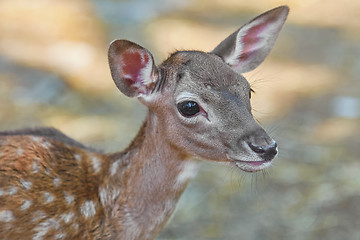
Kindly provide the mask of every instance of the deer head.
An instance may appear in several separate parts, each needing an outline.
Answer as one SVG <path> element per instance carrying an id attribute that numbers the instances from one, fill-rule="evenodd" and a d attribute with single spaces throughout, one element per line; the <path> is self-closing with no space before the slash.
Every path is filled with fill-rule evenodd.
<path id="1" fill-rule="evenodd" d="M 146 49 L 132 42 L 125 40 L 117 40 L 112 43 L 109 50 L 109 61 L 112 75 L 116 85 L 124 94 L 130 97 L 136 97 L 150 109 L 150 114 L 162 128 L 158 129 L 171 145 L 188 155 L 219 162 L 230 162 L 243 170 L 252 172 L 263 169 L 271 164 L 271 160 L 277 155 L 277 144 L 259 125 L 254 119 L 251 112 L 250 98 L 252 90 L 248 82 L 241 74 L 253 70 L 264 60 L 271 50 L 288 15 L 288 7 L 283 6 L 262 14 L 240 28 L 224 40 L 212 51 L 208 53 L 199 51 L 177 51 L 157 67 L 150 52 Z"/>

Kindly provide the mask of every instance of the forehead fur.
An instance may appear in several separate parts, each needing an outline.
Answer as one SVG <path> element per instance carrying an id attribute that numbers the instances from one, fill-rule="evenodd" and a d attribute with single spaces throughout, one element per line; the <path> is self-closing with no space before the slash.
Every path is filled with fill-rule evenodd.
<path id="1" fill-rule="evenodd" d="M 247 86 L 248 84 L 244 77 L 236 72 L 218 56 L 214 54 L 197 51 L 179 51 L 172 54 L 162 65 L 168 69 L 167 75 L 177 73 L 177 81 L 181 81 L 182 76 L 190 76 L 190 79 L 194 80 L 193 84 L 208 86 L 210 86 L 215 89 L 221 89 L 228 86 L 241 84 Z"/>

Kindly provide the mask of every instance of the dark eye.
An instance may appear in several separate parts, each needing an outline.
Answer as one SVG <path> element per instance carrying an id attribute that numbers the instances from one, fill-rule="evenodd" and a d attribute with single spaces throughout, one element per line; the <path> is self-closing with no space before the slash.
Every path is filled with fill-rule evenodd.
<path id="1" fill-rule="evenodd" d="M 186 117 L 191 117 L 195 115 L 200 112 L 200 108 L 198 104 L 196 102 L 192 101 L 184 101 L 179 103 L 178 102 L 177 107 L 178 109 L 181 114 Z"/>

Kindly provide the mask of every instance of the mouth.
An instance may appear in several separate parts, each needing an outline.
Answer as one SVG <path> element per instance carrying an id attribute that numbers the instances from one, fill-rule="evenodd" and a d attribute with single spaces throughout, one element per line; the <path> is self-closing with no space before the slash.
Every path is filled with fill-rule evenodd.
<path id="1" fill-rule="evenodd" d="M 236 165 L 237 167 L 246 172 L 255 172 L 260 171 L 269 167 L 272 163 L 272 158 L 271 160 L 255 161 L 247 161 L 235 159 L 227 155 L 228 159 Z"/>

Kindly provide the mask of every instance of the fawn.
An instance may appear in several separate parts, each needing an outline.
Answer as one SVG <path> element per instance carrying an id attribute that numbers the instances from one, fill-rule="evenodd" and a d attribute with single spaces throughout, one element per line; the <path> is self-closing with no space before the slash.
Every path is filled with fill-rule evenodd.
<path id="1" fill-rule="evenodd" d="M 130 97 L 137 97 L 149 110 L 145 121 L 138 134 L 129 146 L 122 152 L 106 154 L 79 143 L 53 128 L 40 128 L 1 132 L 0 137 L 0 239 L 30 239 L 34 240 L 49 239 L 154 239 L 167 222 L 190 179 L 194 177 L 197 171 L 198 159 L 228 163 L 248 172 L 256 172 L 269 166 L 277 153 L 277 144 L 256 122 L 251 113 L 250 98 L 252 89 L 246 79 L 240 74 L 254 69 L 262 62 L 271 50 L 286 19 L 289 11 L 288 6 L 282 6 L 262 14 L 240 28 L 223 41 L 210 53 L 199 51 L 179 51 L 174 53 L 159 66 L 155 65 L 152 55 L 147 49 L 127 40 L 116 40 L 111 43 L 108 54 L 112 78 L 121 92 Z"/>

